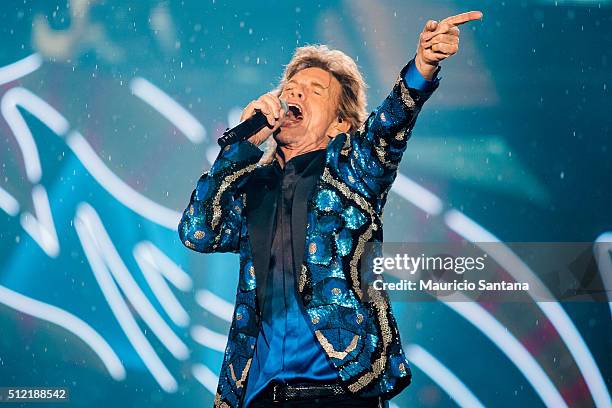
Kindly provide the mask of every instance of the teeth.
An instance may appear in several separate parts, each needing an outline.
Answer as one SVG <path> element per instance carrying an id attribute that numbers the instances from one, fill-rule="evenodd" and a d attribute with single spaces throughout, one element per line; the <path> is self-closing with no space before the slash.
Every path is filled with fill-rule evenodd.
<path id="1" fill-rule="evenodd" d="M 299 107 L 295 105 L 290 104 L 288 107 L 289 107 L 289 111 L 297 118 L 297 117 L 301 116 L 301 111 Z"/>
<path id="2" fill-rule="evenodd" d="M 299 109 L 297 110 L 301 110 L 299 106 L 296 104 L 289 103 L 288 105 L 290 108 L 293 107 Z"/>

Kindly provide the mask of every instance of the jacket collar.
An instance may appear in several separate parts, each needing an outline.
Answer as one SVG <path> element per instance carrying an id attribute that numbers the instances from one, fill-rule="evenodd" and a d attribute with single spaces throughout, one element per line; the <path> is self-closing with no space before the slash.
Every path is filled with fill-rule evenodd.
<path id="1" fill-rule="evenodd" d="M 249 238 L 253 256 L 253 264 L 255 273 L 257 300 L 258 305 L 261 310 L 268 272 L 273 234 L 274 222 L 277 209 L 277 198 L 280 188 L 279 179 L 275 172 L 282 171 L 276 159 L 271 163 L 256 170 L 244 188 L 247 195 L 246 203 L 246 215 Z M 325 165 L 325 148 L 297 156 L 288 161 L 286 166 L 295 166 L 295 170 L 299 169 L 302 174 L 296 185 L 293 200 L 291 222 L 293 237 L 292 241 L 294 265 L 294 270 L 298 273 L 303 260 L 307 219 L 307 201 L 313 182 L 312 178 L 319 178 Z"/>

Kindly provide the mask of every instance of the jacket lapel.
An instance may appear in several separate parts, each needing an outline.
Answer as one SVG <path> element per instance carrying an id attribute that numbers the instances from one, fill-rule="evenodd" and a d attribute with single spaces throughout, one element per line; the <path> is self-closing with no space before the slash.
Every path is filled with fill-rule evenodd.
<path id="1" fill-rule="evenodd" d="M 307 201 L 311 192 L 313 189 L 317 179 L 321 176 L 325 161 L 325 154 L 322 154 L 310 163 L 305 169 L 302 176 L 296 184 L 292 205 L 291 227 L 292 233 L 292 243 L 294 268 L 296 279 L 299 275 L 304 256 L 307 219 Z"/>
<path id="2" fill-rule="evenodd" d="M 272 236 L 276 212 L 278 191 L 279 187 L 278 182 L 273 176 L 273 170 L 271 165 L 262 168 L 248 181 L 245 191 L 247 195 L 246 206 L 247 211 L 246 214 L 248 233 L 253 256 L 253 264 L 255 272 L 257 301 L 260 310 L 262 310 L 270 259 L 272 240 Z"/>
<path id="3" fill-rule="evenodd" d="M 273 235 L 274 224 L 277 208 L 277 200 L 280 188 L 279 181 L 274 177 L 272 166 L 268 165 L 259 169 L 249 180 L 244 189 L 247 195 L 246 206 L 246 215 L 249 238 L 252 250 L 256 282 L 256 290 L 258 307 L 262 310 L 265 291 L 267 280 Z M 304 258 L 307 217 L 307 201 L 317 179 L 321 176 L 325 161 L 324 153 L 307 165 L 302 176 L 296 184 L 292 206 L 291 224 L 294 267 L 297 277 Z"/>

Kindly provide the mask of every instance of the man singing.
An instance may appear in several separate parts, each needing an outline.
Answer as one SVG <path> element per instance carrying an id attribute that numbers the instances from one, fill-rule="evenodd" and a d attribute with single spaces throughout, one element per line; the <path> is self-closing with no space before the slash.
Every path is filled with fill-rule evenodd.
<path id="1" fill-rule="evenodd" d="M 250 103 L 244 110 L 241 121 L 261 111 L 270 125 L 246 140 L 224 147 L 208 172 L 200 177 L 177 229 L 184 245 L 197 252 L 239 252 L 240 266 L 236 303 L 215 399 L 215 407 L 383 407 L 411 382 L 411 374 L 388 299 L 384 292 L 369 291 L 365 300 L 359 274 L 360 260 L 366 242 L 382 242 L 382 210 L 421 107 L 439 85 L 439 62 L 458 52 L 459 25 L 482 17 L 482 12 L 472 11 L 438 21 L 428 20 L 421 34 L 416 55 L 402 70 L 389 96 L 366 118 L 365 83 L 354 61 L 342 52 L 323 46 L 299 47 L 286 68 L 278 88 Z M 270 160 L 262 162 L 263 151 L 257 147 L 272 135 L 276 145 Z M 281 100 L 287 103 L 287 112 L 282 107 Z"/>

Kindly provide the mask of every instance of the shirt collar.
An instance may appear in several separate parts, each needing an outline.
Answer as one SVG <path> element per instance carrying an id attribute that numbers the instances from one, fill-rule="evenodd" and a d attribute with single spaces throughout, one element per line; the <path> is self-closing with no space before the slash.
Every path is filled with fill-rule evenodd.
<path id="1" fill-rule="evenodd" d="M 320 156 L 325 154 L 326 149 L 324 148 L 322 149 L 316 150 L 305 153 L 299 155 L 294 157 L 285 163 L 284 170 L 280 165 L 277 159 L 274 160 L 274 168 L 279 172 L 286 172 L 290 171 L 299 174 L 301 174 L 312 161 L 316 159 Z"/>

